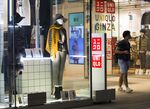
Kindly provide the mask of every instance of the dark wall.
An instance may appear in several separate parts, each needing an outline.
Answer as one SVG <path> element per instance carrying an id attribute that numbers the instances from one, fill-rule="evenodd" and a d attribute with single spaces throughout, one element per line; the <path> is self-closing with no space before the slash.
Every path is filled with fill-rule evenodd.
<path id="1" fill-rule="evenodd" d="M 150 24 L 150 10 L 149 12 L 145 12 L 142 16 L 141 23 L 141 25 Z"/>
<path id="2" fill-rule="evenodd" d="M 51 5 L 50 0 L 40 0 L 40 24 L 41 26 L 50 25 L 51 15 L 51 11 L 50 13 L 51 9 L 50 3 Z"/>

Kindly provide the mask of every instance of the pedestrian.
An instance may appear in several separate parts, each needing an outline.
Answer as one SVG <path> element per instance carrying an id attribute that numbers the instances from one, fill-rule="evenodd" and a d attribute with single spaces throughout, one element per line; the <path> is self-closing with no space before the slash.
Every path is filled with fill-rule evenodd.
<path id="1" fill-rule="evenodd" d="M 123 38 L 125 38 L 117 43 L 115 52 L 118 56 L 117 55 L 118 59 L 118 62 L 120 69 L 119 85 L 119 86 L 118 90 L 120 91 L 124 91 L 128 93 L 132 92 L 133 90 L 129 88 L 128 83 L 128 72 L 130 61 L 130 46 L 129 39 L 131 39 L 130 31 L 126 30 L 128 31 L 124 31 L 123 34 Z M 125 90 L 122 88 L 122 84 L 124 83 L 126 89 Z"/>

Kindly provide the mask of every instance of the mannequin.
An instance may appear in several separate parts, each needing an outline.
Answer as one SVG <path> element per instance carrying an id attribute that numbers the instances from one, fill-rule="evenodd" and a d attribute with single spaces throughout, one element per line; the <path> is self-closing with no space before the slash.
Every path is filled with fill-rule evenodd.
<path id="1" fill-rule="evenodd" d="M 146 41 L 148 41 L 148 37 L 146 35 L 146 30 L 145 29 L 141 29 L 140 32 L 140 36 L 138 38 L 137 42 L 138 44 L 136 45 L 139 45 L 137 49 L 138 49 L 138 54 L 139 52 L 138 56 L 139 54 L 140 63 L 140 67 L 136 72 L 136 74 L 143 75 L 145 73 L 146 69 L 146 54 L 148 42 Z"/>
<path id="2" fill-rule="evenodd" d="M 149 25 L 145 25 L 146 33 L 146 34 L 148 38 L 147 42 L 148 42 L 146 56 L 146 73 L 144 74 L 149 75 L 150 75 L 150 32 Z"/>
<path id="3" fill-rule="evenodd" d="M 65 19 L 61 14 L 56 14 L 55 21 L 53 25 L 51 26 L 50 27 L 48 32 L 46 46 L 46 50 L 50 55 L 50 57 L 52 61 L 52 65 L 53 85 L 55 88 L 55 90 L 54 95 L 56 99 L 60 99 L 61 97 L 60 93 L 63 89 L 62 84 L 63 78 L 63 74 L 65 65 L 66 57 L 68 53 L 67 37 L 65 27 L 64 29 L 63 25 L 66 21 L 66 17 Z"/>
<path id="4" fill-rule="evenodd" d="M 142 16 L 141 22 L 141 26 L 143 26 L 145 28 L 147 37 L 148 37 L 148 41 L 147 39 L 148 42 L 146 56 L 146 73 L 144 74 L 149 75 L 150 75 L 150 11 L 145 12 Z M 148 1 L 150 0 L 146 0 L 144 1 Z"/>

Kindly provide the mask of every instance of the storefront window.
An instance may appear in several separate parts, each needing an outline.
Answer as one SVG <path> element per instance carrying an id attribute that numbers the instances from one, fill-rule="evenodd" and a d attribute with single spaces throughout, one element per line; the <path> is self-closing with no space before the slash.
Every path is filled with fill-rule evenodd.
<path id="1" fill-rule="evenodd" d="M 93 92 L 97 90 L 105 90 L 107 85 L 106 75 L 119 73 L 118 64 L 115 62 L 114 53 L 115 44 L 122 39 L 122 32 L 125 30 L 130 30 L 132 34 L 132 39 L 130 40 L 131 46 L 131 67 L 136 75 L 150 75 L 149 58 L 149 43 L 150 32 L 149 11 L 150 13 L 149 3 L 147 0 L 143 1 L 112 0 L 53 0 L 53 3 L 49 0 L 1 0 L 0 3 L 0 72 L 0 108 L 8 107 L 31 106 L 62 102 L 60 103 L 71 101 L 87 100 L 93 98 L 90 96 L 95 96 Z M 140 34 L 141 36 L 140 30 L 145 33 L 145 39 L 141 40 Z M 99 71 L 97 76 L 94 70 Z M 102 42 L 104 38 L 106 38 L 106 42 Z M 104 50 L 106 46 L 106 57 Z M 90 49 L 95 51 L 91 53 Z M 107 59 L 107 63 L 103 62 Z M 92 8 L 90 11 L 90 5 Z M 92 4 L 89 3 L 92 1 Z"/>
<path id="2" fill-rule="evenodd" d="M 9 34 L 5 31 L 7 31 L 7 21 L 4 19 L 7 19 L 7 1 L 0 1 L 0 8 L 1 6 L 0 13 L 0 108 L 9 107 L 9 98 L 8 94 L 9 94 L 7 90 L 9 88 L 4 86 L 8 85 L 8 82 L 6 82 L 6 77 L 7 79 L 8 75 L 6 75 L 7 69 L 7 67 L 5 67 L 5 63 L 6 64 L 4 60 L 7 60 L 7 56 L 5 56 L 9 53 L 7 51 L 8 41 L 5 40 L 8 39 L 7 34 Z"/>
<path id="3" fill-rule="evenodd" d="M 85 23 L 87 23 L 87 20 L 85 21 L 84 9 L 88 2 L 79 1 L 75 2 L 54 0 L 53 3 L 48 0 L 14 0 L 13 2 L 9 1 L 8 6 L 5 10 L 0 10 L 0 16 L 2 16 L 0 20 L 1 50 L 1 55 L 0 62 L 3 63 L 2 61 L 9 62 L 7 72 L 3 72 L 6 65 L 2 68 L 1 66 L 2 74 L 0 81 L 2 86 L 1 85 L 0 95 L 1 99 L 6 98 L 1 103 L 8 104 L 6 107 L 10 106 L 13 107 L 37 105 L 45 103 L 51 103 L 53 102 L 64 101 L 85 100 L 90 99 L 90 88 L 88 76 L 88 55 L 88 47 L 87 38 L 89 27 L 86 27 L 86 35 L 85 32 Z M 10 60 L 4 60 L 4 51 L 3 47 L 5 46 L 4 42 L 5 38 L 8 44 L 7 50 L 8 54 L 7 55 Z M 2 1 L 0 5 L 5 6 L 8 4 Z M 3 18 L 6 16 L 8 17 L 8 22 L 7 19 L 4 23 Z M 7 15 L 4 16 L 4 12 L 2 12 L 7 10 Z M 4 28 L 8 28 L 5 31 Z M 0 104 L 0 108 L 2 107 Z"/>

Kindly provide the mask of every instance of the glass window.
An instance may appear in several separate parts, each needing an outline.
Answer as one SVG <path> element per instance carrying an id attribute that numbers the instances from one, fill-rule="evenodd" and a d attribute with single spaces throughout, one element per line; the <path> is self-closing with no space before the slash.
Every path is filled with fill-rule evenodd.
<path id="1" fill-rule="evenodd" d="M 16 0 L 16 2 L 8 1 L 8 9 L 0 10 L 0 23 L 1 47 L 0 52 L 1 72 L 2 70 L 0 81 L 1 83 L 0 96 L 5 98 L 2 105 L 0 103 L 0 108 L 2 108 L 3 104 L 7 107 L 10 106 L 15 107 L 31 105 L 38 105 L 38 103 L 51 103 L 59 101 L 85 100 L 90 99 L 90 89 L 88 71 L 89 68 L 88 63 L 89 56 L 88 58 L 89 47 L 88 49 L 89 26 L 84 27 L 89 23 L 87 16 L 84 12 L 88 13 L 87 6 L 88 2 L 77 2 L 71 3 L 67 1 L 60 1 L 54 0 L 54 3 L 52 3 L 48 0 Z M 9 63 L 7 72 L 4 72 L 6 66 L 2 63 Z M 7 2 L 6 4 L 3 0 L 0 5 L 3 6 L 7 6 Z M 5 55 L 5 46 L 7 51 L 6 57 Z M 8 17 L 8 21 L 3 19 Z M 37 102 L 35 97 L 39 97 Z M 6 15 L 5 15 L 3 11 L 6 11 Z"/>
<path id="2" fill-rule="evenodd" d="M 106 33 L 107 37 L 107 65 L 107 75 L 119 74 L 120 72 L 115 56 L 115 46 L 117 42 L 123 39 L 122 35 L 123 31 L 127 30 L 131 31 L 132 39 L 130 40 L 131 48 L 131 56 L 129 74 L 145 75 L 149 75 L 149 25 L 150 23 L 148 19 L 149 13 L 149 2 L 147 1 L 140 1 L 136 0 L 132 1 L 122 0 L 111 0 L 107 1 L 95 0 L 92 4 L 92 33 Z M 109 82 L 108 81 L 108 86 L 110 86 Z M 144 32 L 144 34 L 140 32 L 140 31 Z M 108 79 L 109 81 L 109 75 L 108 77 L 107 81 Z M 142 41 L 141 39 L 142 36 Z"/>
<path id="3" fill-rule="evenodd" d="M 117 22 L 118 16 L 117 7 L 115 2 L 110 0 L 108 1 L 95 0 L 92 4 L 92 34 L 91 43 L 93 44 L 92 48 L 92 62 L 94 63 L 93 61 L 96 61 L 98 67 L 96 67 L 92 66 L 92 81 L 94 84 L 92 85 L 93 97 L 95 96 L 95 92 L 98 90 L 105 90 L 107 86 L 107 74 L 113 73 L 112 72 L 112 37 L 117 37 L 118 35 L 118 26 Z M 106 57 L 103 50 L 103 49 L 106 45 Z M 106 42 L 103 43 L 103 37 L 106 36 Z M 95 50 L 94 46 L 98 47 L 96 49 L 95 51 L 94 48 Z M 105 65 L 105 61 L 103 60 L 107 60 Z M 99 45 L 101 47 L 98 49 Z M 101 85 L 99 87 L 98 83 L 99 84 Z M 102 64 L 99 64 L 97 63 L 101 63 Z M 106 67 L 107 69 L 104 68 Z M 97 85 L 95 85 L 96 83 Z"/>
<path id="4" fill-rule="evenodd" d="M 131 1 L 129 2 L 125 1 L 121 1 L 117 2 L 118 10 L 118 20 L 117 18 L 118 26 L 118 35 L 117 37 L 113 37 L 115 41 L 116 42 L 122 39 L 123 38 L 122 35 L 123 31 L 128 30 L 130 30 L 132 37 L 131 41 L 130 39 L 131 51 L 131 56 L 130 65 L 129 74 L 142 75 L 149 75 L 149 47 L 150 32 L 149 25 L 150 23 L 148 19 L 149 15 L 149 10 L 150 10 L 149 6 L 149 2 L 145 0 L 146 1 L 138 1 L 134 0 L 136 1 Z M 119 73 L 117 66 L 118 65 L 115 61 L 115 58 L 113 58 L 113 71 L 115 74 Z M 114 44 L 111 46 L 114 46 L 115 42 Z M 131 5 L 132 3 L 132 7 Z M 142 37 L 143 36 L 145 37 Z"/>
<path id="5" fill-rule="evenodd" d="M 63 101 L 86 100 L 91 98 L 90 73 L 90 61 L 91 63 L 90 54 L 90 30 L 94 33 L 102 34 L 106 33 L 107 37 L 107 75 L 119 73 L 118 63 L 115 62 L 114 50 L 116 42 L 122 39 L 122 32 L 125 30 L 130 30 L 133 38 L 130 40 L 131 46 L 131 71 L 136 74 L 141 75 L 149 75 L 149 54 L 149 41 L 150 37 L 149 32 L 149 10 L 150 10 L 148 1 L 140 1 L 136 0 L 128 2 L 127 0 L 102 1 L 96 0 L 92 1 L 92 26 L 90 26 L 90 0 L 53 0 L 53 3 L 48 0 L 1 0 L 0 3 L 0 25 L 0 98 L 0 108 L 8 107 L 10 106 L 15 107 L 31 105 L 37 105 L 45 103 L 53 103 L 59 101 Z M 145 35 L 144 40 L 140 40 L 140 39 L 144 31 Z M 99 86 L 105 88 L 105 83 L 106 81 L 102 79 L 104 83 Z M 36 101 L 36 97 L 39 97 L 39 102 Z M 102 72 L 104 77 L 106 72 Z M 144 56 L 141 54 L 144 53 Z"/>
<path id="6" fill-rule="evenodd" d="M 9 88 L 5 86 L 9 85 L 8 84 L 7 77 L 8 77 L 7 73 L 8 75 L 7 70 L 7 66 L 4 66 L 8 64 L 7 63 L 6 61 L 8 57 L 7 56 L 8 52 L 7 51 L 8 43 L 7 38 L 8 40 L 8 33 L 6 32 L 7 30 L 7 22 L 6 24 L 7 20 L 6 22 L 7 16 L 7 1 L 0 1 L 0 8 L 1 6 L 0 13 L 0 108 L 9 107 L 9 98 L 8 94 L 9 94 L 7 90 Z"/>

